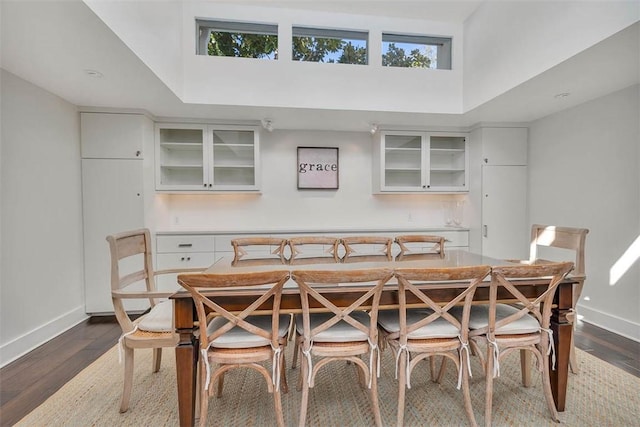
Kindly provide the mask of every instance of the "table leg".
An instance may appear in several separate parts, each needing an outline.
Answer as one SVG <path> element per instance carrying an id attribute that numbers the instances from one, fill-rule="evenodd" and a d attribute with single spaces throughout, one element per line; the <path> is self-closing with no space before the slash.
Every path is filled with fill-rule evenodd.
<path id="1" fill-rule="evenodd" d="M 552 312 L 551 321 L 551 327 L 555 346 L 556 360 L 555 371 L 550 364 L 551 385 L 557 410 L 561 412 L 565 410 L 566 396 L 568 381 L 568 372 L 573 330 L 571 322 L 567 319 L 567 315 L 572 313 L 573 301 L 572 293 L 573 283 L 561 283 L 558 288 L 556 295 L 555 307 Z M 553 363 L 550 358 L 549 363 Z"/>
<path id="2" fill-rule="evenodd" d="M 174 301 L 174 309 L 175 325 L 176 331 L 179 335 L 179 340 L 176 349 L 176 368 L 178 400 L 178 407 L 180 426 L 193 426 L 195 421 L 196 380 L 198 357 L 198 343 L 194 334 L 193 309 L 193 302 L 191 298 L 176 298 Z"/>

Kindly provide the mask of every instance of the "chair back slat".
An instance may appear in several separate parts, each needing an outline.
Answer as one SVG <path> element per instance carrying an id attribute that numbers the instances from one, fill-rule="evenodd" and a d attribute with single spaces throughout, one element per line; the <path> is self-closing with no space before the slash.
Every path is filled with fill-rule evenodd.
<path id="1" fill-rule="evenodd" d="M 546 247 L 559 248 L 573 251 L 575 255 L 573 275 L 584 276 L 585 272 L 585 246 L 586 236 L 590 231 L 585 228 L 579 228 L 533 224 L 531 234 L 530 261 L 533 264 L 539 257 L 539 247 Z"/>
<path id="2" fill-rule="evenodd" d="M 245 238 L 232 239 L 231 243 L 234 250 L 234 262 L 253 255 L 268 259 L 270 255 L 276 255 L 279 260 L 284 262 L 285 258 L 285 248 L 288 243 L 286 239 L 274 237 L 249 237 Z M 254 254 L 250 251 L 254 249 L 258 251 Z"/>
<path id="3" fill-rule="evenodd" d="M 340 239 L 335 237 L 323 236 L 299 236 L 288 240 L 291 252 L 290 259 L 294 260 L 297 258 L 312 256 L 310 257 L 331 257 L 337 263 L 339 260 L 338 250 L 339 252 Z M 310 251 L 305 252 L 304 246 L 307 246 Z"/>
<path id="4" fill-rule="evenodd" d="M 385 255 L 388 260 L 392 260 L 392 251 L 393 239 L 388 237 L 380 236 L 350 236 L 341 239 L 341 243 L 344 248 L 344 254 L 343 259 L 348 259 L 351 257 L 358 257 L 369 256 L 377 254 Z"/>
<path id="5" fill-rule="evenodd" d="M 372 339 L 377 340 L 377 329 L 376 325 L 378 308 L 383 287 L 393 275 L 393 271 L 389 269 L 365 269 L 361 270 L 309 270 L 293 271 L 291 277 L 298 285 L 300 293 L 304 330 L 303 337 L 307 343 L 313 340 L 315 336 L 341 321 L 345 321 L 352 326 L 365 333 Z M 362 284 L 362 293 L 356 300 L 345 306 L 340 306 L 325 297 L 325 293 L 335 293 L 335 287 L 339 284 Z M 311 331 L 310 321 L 311 299 L 334 315 Z M 370 324 L 366 325 L 350 315 L 356 311 L 361 311 L 366 308 L 369 312 Z"/>
<path id="6" fill-rule="evenodd" d="M 401 260 L 410 254 L 438 254 L 444 257 L 445 245 L 445 240 L 442 236 L 428 235 L 402 235 L 396 237 L 394 241 L 398 244 L 400 251 L 397 257 L 400 261 Z M 431 244 L 431 246 L 423 247 L 417 247 L 416 243 L 422 243 Z"/>
<path id="7" fill-rule="evenodd" d="M 559 285 L 565 277 L 573 268 L 573 262 L 564 262 L 562 263 L 552 263 L 493 267 L 490 297 L 489 320 L 488 330 L 491 332 L 504 327 L 527 315 L 531 315 L 535 317 L 544 329 L 549 327 L 551 309 L 556 290 Z M 496 309 L 498 297 L 498 288 L 502 288 L 515 298 L 519 304 L 519 311 L 499 320 L 496 319 Z M 531 300 L 522 294 L 518 288 L 518 281 L 546 278 L 547 287 L 537 298 Z"/>
<path id="8" fill-rule="evenodd" d="M 461 339 L 466 340 L 470 306 L 476 289 L 490 273 L 491 266 L 483 266 L 440 268 L 400 268 L 395 270 L 395 276 L 398 280 L 399 310 L 399 316 L 400 326 L 399 331 L 389 335 L 389 339 L 399 339 L 401 344 L 407 344 L 409 334 L 441 318 L 455 327 L 460 333 Z M 433 312 L 425 311 L 424 316 L 412 323 L 407 323 L 407 298 L 410 294 Z M 448 299 L 443 302 L 435 302 L 429 295 L 432 291 L 447 290 Z M 450 309 L 463 304 L 463 312 L 462 321 L 450 313 Z"/>
<path id="9" fill-rule="evenodd" d="M 225 274 L 198 273 L 194 274 L 179 274 L 178 283 L 191 293 L 195 306 L 199 324 L 207 325 L 208 312 L 223 318 L 227 321 L 209 335 L 206 327 L 200 327 L 200 345 L 201 349 L 207 349 L 211 343 L 235 327 L 238 327 L 252 334 L 260 336 L 270 341 L 275 348 L 278 344 L 279 317 L 282 288 L 289 278 L 289 272 L 285 270 L 278 270 L 274 271 Z M 239 313 L 231 312 L 216 301 L 220 294 L 205 295 L 207 290 L 216 290 L 223 288 L 256 287 L 265 285 L 264 291 L 256 295 L 252 303 Z M 266 331 L 245 320 L 249 316 L 260 310 L 270 310 L 272 314 L 271 331 Z"/>

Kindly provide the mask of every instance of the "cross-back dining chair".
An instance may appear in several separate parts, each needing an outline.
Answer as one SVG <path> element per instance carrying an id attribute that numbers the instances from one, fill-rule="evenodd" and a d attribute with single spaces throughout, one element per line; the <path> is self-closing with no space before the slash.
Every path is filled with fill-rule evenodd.
<path id="1" fill-rule="evenodd" d="M 290 258 L 291 262 L 295 265 L 295 261 L 304 258 L 324 258 L 331 262 L 339 262 L 340 258 L 338 253 L 340 242 L 340 238 L 325 236 L 298 236 L 300 237 L 289 238 L 289 244 L 291 253 Z"/>
<path id="2" fill-rule="evenodd" d="M 382 425 L 378 399 L 377 380 L 379 373 L 379 363 L 378 334 L 376 325 L 380 299 L 383 287 L 394 274 L 391 269 L 368 269 L 345 271 L 333 270 L 311 271 L 292 271 L 292 278 L 298 284 L 301 300 L 302 314 L 296 316 L 296 331 L 301 342 L 299 348 L 306 360 L 301 362 L 298 388 L 302 388 L 299 425 L 304 426 L 306 419 L 309 394 L 309 389 L 314 387 L 315 378 L 320 369 L 332 361 L 345 360 L 352 363 L 358 371 L 358 377 L 363 385 L 369 388 L 374 419 L 377 426 Z M 335 285 L 361 287 L 362 292 L 356 294 L 356 299 L 338 303 L 329 296 L 337 296 L 335 289 Z M 311 312 L 319 307 L 328 312 L 322 313 Z M 362 360 L 361 356 L 368 356 L 368 364 Z"/>
<path id="3" fill-rule="evenodd" d="M 388 237 L 380 236 L 350 236 L 341 238 L 342 245 L 344 248 L 344 254 L 343 259 L 355 258 L 364 256 L 379 255 L 385 255 L 388 260 L 392 260 L 392 251 L 393 239 Z"/>
<path id="4" fill-rule="evenodd" d="M 124 381 L 120 412 L 127 412 L 133 384 L 134 350 L 140 348 L 153 348 L 153 372 L 159 372 L 163 347 L 175 347 L 178 339 L 173 327 L 173 303 L 165 299 L 174 292 L 161 292 L 156 289 L 155 277 L 164 274 L 197 271 L 202 269 L 177 269 L 154 271 L 153 265 L 150 233 L 148 229 L 139 229 L 106 236 L 109 245 L 111 264 L 111 295 L 116 318 L 122 330 L 122 334 L 119 340 L 120 352 L 124 354 Z M 148 299 L 150 311 L 134 320 L 126 311 L 125 300 Z"/>
<path id="5" fill-rule="evenodd" d="M 409 254 L 438 254 L 444 257 L 445 245 L 445 238 L 440 236 L 430 235 L 402 235 L 396 237 L 394 241 L 397 243 L 400 249 L 400 253 L 397 255 L 397 259 L 401 260 Z"/>
<path id="6" fill-rule="evenodd" d="M 482 265 L 471 267 L 434 268 L 396 268 L 395 275 L 398 281 L 398 290 L 399 310 L 381 311 L 378 317 L 378 323 L 381 333 L 381 337 L 394 353 L 396 361 L 396 376 L 399 380 L 398 388 L 397 425 L 402 426 L 404 422 L 405 402 L 406 389 L 411 387 L 410 377 L 412 373 L 420 362 L 429 358 L 433 368 L 436 355 L 451 359 L 456 366 L 458 374 L 458 390 L 462 387 L 464 406 L 470 424 L 476 425 L 469 389 L 469 379 L 470 372 L 468 338 L 468 326 L 469 312 L 476 289 L 490 273 L 491 267 Z M 430 296 L 430 292 L 449 295 L 445 302 L 436 303 Z M 462 306 L 460 319 L 453 315 L 451 311 Z M 442 368 L 436 381 L 441 382 L 444 371 Z M 422 306 L 415 309 L 417 303 Z"/>
<path id="7" fill-rule="evenodd" d="M 555 365 L 555 354 L 550 323 L 552 305 L 557 287 L 574 266 L 572 262 L 492 267 L 489 305 L 474 305 L 471 310 L 469 324 L 471 341 L 478 353 L 482 358 L 486 381 L 485 408 L 485 426 L 491 426 L 493 395 L 493 382 L 500 374 L 500 361 L 510 353 L 518 350 L 531 352 L 537 360 L 537 368 L 542 376 L 543 392 L 549 410 L 554 421 L 559 421 L 558 415 L 552 393 L 549 372 L 549 357 L 552 356 L 552 365 Z M 547 284 L 541 295 L 530 301 L 518 288 L 519 281 L 544 280 Z M 486 356 L 482 356 L 478 345 L 481 341 L 486 347 Z M 500 304 L 501 300 L 513 300 L 516 304 Z"/>
<path id="8" fill-rule="evenodd" d="M 289 271 L 269 271 L 263 272 L 236 273 L 223 275 L 202 273 L 198 274 L 183 274 L 178 276 L 178 283 L 190 292 L 193 299 L 199 324 L 200 352 L 200 376 L 199 380 L 200 426 L 207 425 L 208 399 L 214 392 L 214 383 L 218 383 L 217 396 L 221 395 L 225 371 L 238 368 L 248 368 L 256 370 L 264 377 L 267 383 L 268 392 L 273 394 L 276 418 L 278 426 L 284 426 L 284 420 L 280 390 L 287 391 L 286 379 L 284 367 L 284 350 L 292 316 L 280 314 L 280 307 L 282 288 L 289 278 Z M 220 304 L 215 291 L 221 288 L 237 288 L 260 287 L 262 292 L 256 293 L 254 300 L 239 313 L 230 311 Z M 269 361 L 273 364 L 270 373 L 261 363 Z M 214 313 L 212 320 L 208 323 L 208 313 Z M 260 314 L 266 312 L 271 314 Z"/>
<path id="9" fill-rule="evenodd" d="M 536 224 L 532 224 L 529 259 L 525 261 L 513 260 L 522 263 L 530 264 L 550 262 L 551 257 L 555 261 L 574 259 L 574 270 L 569 274 L 575 281 L 573 288 L 573 312 L 567 318 L 575 323 L 577 319 L 577 307 L 586 278 L 585 261 L 585 247 L 586 237 L 589 232 L 587 228 L 581 228 Z M 570 368 L 573 373 L 579 373 L 579 368 L 575 352 L 575 348 L 572 336 L 570 359 Z"/>
<path id="10" fill-rule="evenodd" d="M 270 258 L 270 255 L 275 255 L 281 262 L 285 262 L 285 248 L 287 244 L 287 239 L 272 237 L 249 237 L 245 238 L 232 239 L 231 243 L 234 250 L 234 263 L 244 258 L 253 257 L 266 258 Z"/>

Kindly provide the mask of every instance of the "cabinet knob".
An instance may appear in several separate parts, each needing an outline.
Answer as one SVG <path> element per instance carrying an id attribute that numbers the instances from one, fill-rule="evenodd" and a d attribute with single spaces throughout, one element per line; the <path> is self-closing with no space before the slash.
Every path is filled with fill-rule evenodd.
<path id="1" fill-rule="evenodd" d="M 485 163 L 488 163 L 488 158 L 485 158 L 483 159 Z"/>
<path id="2" fill-rule="evenodd" d="M 209 184 L 210 189 L 212 186 L 212 184 Z"/>
<path id="3" fill-rule="evenodd" d="M 207 185 L 205 182 L 203 185 L 206 189 Z"/>
<path id="4" fill-rule="evenodd" d="M 185 257 L 181 257 L 181 261 L 185 261 Z"/>
<path id="5" fill-rule="evenodd" d="M 139 157 L 141 155 L 141 151 L 139 150 L 137 150 L 136 153 L 136 157 Z"/>

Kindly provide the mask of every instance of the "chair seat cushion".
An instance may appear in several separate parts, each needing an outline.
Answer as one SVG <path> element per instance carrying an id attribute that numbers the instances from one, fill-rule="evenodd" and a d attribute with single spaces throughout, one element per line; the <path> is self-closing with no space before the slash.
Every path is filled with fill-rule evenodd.
<path id="1" fill-rule="evenodd" d="M 535 317 L 531 316 L 529 313 L 522 317 L 496 330 L 495 334 L 499 335 L 512 334 L 523 334 L 540 332 L 540 325 Z M 478 305 L 472 307 L 470 316 L 469 329 L 482 329 L 488 325 L 489 305 Z M 506 304 L 497 304 L 496 309 L 496 322 L 501 320 L 519 311 L 519 309 Z"/>
<path id="2" fill-rule="evenodd" d="M 439 318 L 431 323 L 409 333 L 407 339 L 451 338 L 458 336 L 460 332 L 458 328 L 443 318 Z M 378 323 L 381 328 L 390 333 L 400 332 L 399 312 L 396 310 L 379 311 L 378 318 Z M 407 325 L 411 325 L 433 313 L 431 309 L 407 309 Z"/>
<path id="3" fill-rule="evenodd" d="M 270 344 L 270 340 L 258 335 L 253 334 L 245 330 L 240 327 L 236 326 L 221 336 L 215 339 L 211 344 L 212 347 L 223 348 L 249 348 L 265 346 Z M 258 327 L 270 333 L 272 326 L 271 315 L 257 315 L 255 316 L 248 316 L 245 320 L 253 325 Z M 291 316 L 282 313 L 279 317 L 278 337 L 285 337 L 289 331 Z M 222 317 L 216 317 L 207 325 L 207 334 L 210 335 L 216 330 L 225 325 L 228 321 Z"/>
<path id="4" fill-rule="evenodd" d="M 344 342 L 367 341 L 369 335 L 358 329 L 343 320 L 339 322 L 318 334 L 312 338 L 314 342 Z M 310 325 L 312 330 L 333 317 L 333 313 L 310 313 Z M 364 312 L 357 311 L 352 312 L 350 316 L 368 327 L 370 324 L 370 318 L 368 314 Z M 298 334 L 302 336 L 304 331 L 303 324 L 303 319 L 302 315 L 295 315 L 296 325 L 296 330 Z"/>
<path id="5" fill-rule="evenodd" d="M 138 329 L 143 331 L 154 332 L 171 332 L 174 330 L 173 325 L 173 301 L 166 300 L 155 305 L 150 311 L 150 312 L 143 316 L 138 323 Z"/>

